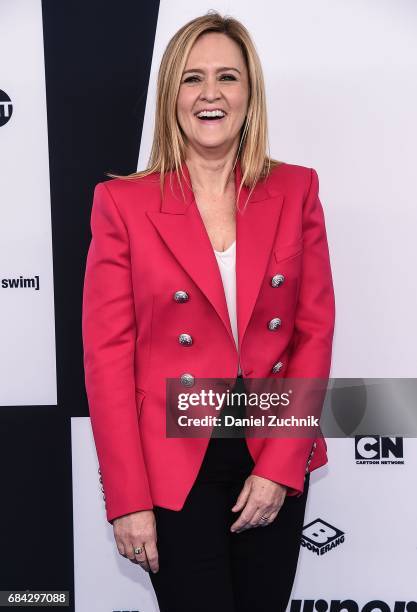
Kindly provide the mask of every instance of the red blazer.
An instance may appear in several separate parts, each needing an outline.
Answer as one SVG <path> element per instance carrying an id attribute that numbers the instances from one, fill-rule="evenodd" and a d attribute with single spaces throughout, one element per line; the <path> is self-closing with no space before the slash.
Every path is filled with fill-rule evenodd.
<path id="1" fill-rule="evenodd" d="M 167 438 L 165 434 L 166 418 L 166 378 L 180 378 L 185 372 L 197 377 L 235 378 L 238 370 L 238 354 L 232 332 L 221 277 L 211 244 L 190 187 L 183 182 L 185 203 L 174 172 L 166 178 L 162 200 L 157 173 L 131 182 L 116 178 L 96 185 L 91 216 L 92 238 L 87 257 L 84 283 L 82 323 L 86 388 L 108 522 L 123 514 L 160 506 L 180 511 L 196 478 L 210 438 Z M 240 363 L 243 377 L 307 377 L 329 378 L 335 311 L 332 276 L 317 172 L 312 168 L 282 162 L 265 181 L 258 182 L 244 213 L 236 212 L 236 287 Z M 325 439 L 247 437 L 246 442 L 255 464 L 252 473 L 288 486 L 288 495 L 301 495 L 306 474 L 328 462 Z M 267 322 L 277 316 L 283 321 L 277 334 L 268 330 Z M 193 344 L 185 348 L 177 339 L 182 332 L 192 335 Z M 283 273 L 284 281 L 277 287 L 271 286 L 271 277 Z M 176 291 L 187 291 L 188 301 L 175 301 Z M 240 185 L 241 167 L 238 162 L 235 174 L 236 189 Z M 247 200 L 248 188 L 241 189 L 240 206 Z M 189 185 L 190 177 L 186 163 L 182 164 Z M 280 362 L 279 371 L 271 371 Z"/>

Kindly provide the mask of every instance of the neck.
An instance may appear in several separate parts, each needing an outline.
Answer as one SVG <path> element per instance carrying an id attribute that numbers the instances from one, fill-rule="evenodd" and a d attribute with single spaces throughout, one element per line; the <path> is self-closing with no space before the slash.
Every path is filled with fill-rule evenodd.
<path id="1" fill-rule="evenodd" d="M 185 159 L 188 168 L 193 189 L 196 194 L 203 193 L 214 198 L 220 198 L 226 194 L 230 189 L 234 187 L 234 174 L 232 170 L 235 159 L 235 155 L 228 154 L 227 156 L 217 159 L 209 159 L 193 154 Z"/>

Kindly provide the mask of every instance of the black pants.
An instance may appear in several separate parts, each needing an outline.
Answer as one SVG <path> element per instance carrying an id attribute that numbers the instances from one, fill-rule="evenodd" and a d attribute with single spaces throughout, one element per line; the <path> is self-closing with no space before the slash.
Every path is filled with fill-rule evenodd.
<path id="1" fill-rule="evenodd" d="M 156 521 L 159 570 L 156 574 L 149 573 L 158 601 L 160 612 L 284 612 L 289 600 L 298 562 L 301 534 L 309 485 L 309 474 L 305 481 L 304 494 L 299 497 L 287 496 L 275 520 L 267 526 L 250 528 L 239 533 L 230 533 L 230 527 L 242 512 L 230 511 L 255 463 L 248 450 L 245 439 L 240 437 L 228 438 L 212 436 L 199 473 L 181 511 L 175 511 L 156 506 L 154 510 Z M 234 390 L 242 390 L 242 383 L 239 377 Z"/>

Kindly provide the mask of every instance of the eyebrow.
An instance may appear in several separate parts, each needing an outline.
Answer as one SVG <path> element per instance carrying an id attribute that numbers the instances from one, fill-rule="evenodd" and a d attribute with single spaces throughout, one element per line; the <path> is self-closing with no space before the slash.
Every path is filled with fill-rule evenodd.
<path id="1" fill-rule="evenodd" d="M 240 70 L 234 67 L 219 67 L 217 70 L 217 72 L 228 70 L 233 70 L 239 73 L 240 75 Z M 194 69 L 189 69 L 184 71 L 183 74 L 190 72 L 194 72 L 203 73 L 204 71 L 200 69 L 196 68 Z"/>

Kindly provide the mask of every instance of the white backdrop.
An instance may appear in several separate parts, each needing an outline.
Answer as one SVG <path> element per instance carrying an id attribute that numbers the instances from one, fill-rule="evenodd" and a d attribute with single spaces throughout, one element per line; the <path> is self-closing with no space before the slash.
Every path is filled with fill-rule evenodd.
<path id="1" fill-rule="evenodd" d="M 0 164 L 0 200 L 1 204 L 0 247 L 1 298 L 0 303 L 1 329 L 0 358 L 0 405 L 52 405 L 57 403 L 53 275 L 46 102 L 41 4 L 39 0 L 0 0 L 0 88 L 11 100 L 13 107 L 13 120 L 9 120 L 1 129 Z"/>
<path id="2" fill-rule="evenodd" d="M 416 377 L 417 366 L 415 323 L 417 284 L 415 269 L 415 161 L 417 89 L 417 4 L 412 0 L 323 0 L 275 1 L 191 2 L 161 0 L 138 169 L 146 165 L 151 145 L 157 69 L 170 36 L 186 21 L 213 8 L 241 19 L 251 33 L 263 64 L 267 89 L 271 154 L 278 159 L 315 168 L 320 177 L 320 197 L 325 213 L 336 296 L 336 324 L 331 377 Z M 2 323 L 0 405 L 56 404 L 53 290 L 46 110 L 40 0 L 10 1 L 6 20 L 0 21 L 0 54 L 2 58 L 0 87 L 13 99 L 13 112 L 22 115 L 18 124 L 1 130 L 0 183 L 3 222 L 0 226 L 0 255 L 3 284 L 16 278 L 16 269 L 29 280 L 39 275 L 45 290 L 2 288 L 0 311 Z M 349 610 L 360 610 L 370 601 L 381 600 L 366 609 L 394 610 L 395 603 L 416 600 L 415 579 L 417 540 L 415 527 L 417 440 L 405 438 L 402 464 L 358 464 L 355 459 L 355 439 L 328 440 L 329 464 L 312 474 L 299 567 L 290 607 L 296 612 L 321 599 L 321 611 L 339 600 L 350 599 Z M 112 527 L 106 522 L 89 419 L 72 419 L 76 612 L 125 609 L 158 612 L 148 575 L 121 557 L 115 546 Z M 311 542 L 332 547 L 321 556 L 311 551 Z M 326 536 L 320 540 L 320 529 L 324 527 Z"/>

